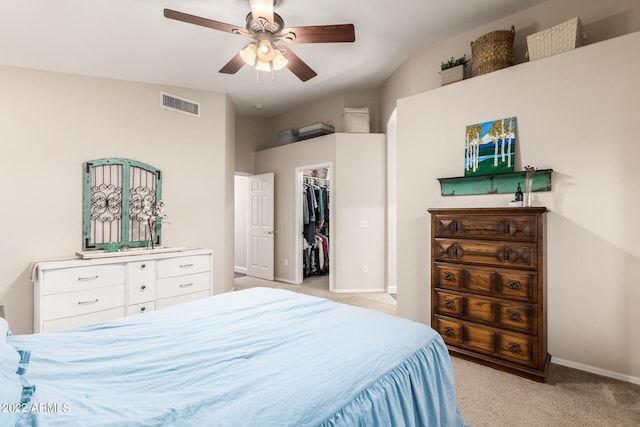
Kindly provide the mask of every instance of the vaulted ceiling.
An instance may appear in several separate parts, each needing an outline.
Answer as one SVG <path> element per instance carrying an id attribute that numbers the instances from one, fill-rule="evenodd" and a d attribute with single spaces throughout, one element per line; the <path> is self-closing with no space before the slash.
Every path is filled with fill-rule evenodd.
<path id="1" fill-rule="evenodd" d="M 353 23 L 355 27 L 355 43 L 297 44 L 288 46 L 319 75 L 303 83 L 287 69 L 274 72 L 259 72 L 246 65 L 235 74 L 222 74 L 217 71 L 251 40 L 244 37 L 164 18 L 162 9 L 167 8 L 243 27 L 249 8 L 248 0 L 0 0 L 0 64 L 14 66 L 175 86 L 227 93 L 239 113 L 253 113 L 255 104 L 263 105 L 262 114 L 275 114 L 297 104 L 341 90 L 378 88 L 407 58 L 421 47 L 488 23 L 532 6 L 543 0 L 391 0 L 277 0 L 274 9 L 289 27 Z"/>

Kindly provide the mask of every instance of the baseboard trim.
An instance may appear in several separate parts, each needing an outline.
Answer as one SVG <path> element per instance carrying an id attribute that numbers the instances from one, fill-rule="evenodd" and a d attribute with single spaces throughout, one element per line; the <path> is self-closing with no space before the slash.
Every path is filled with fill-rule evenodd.
<path id="1" fill-rule="evenodd" d="M 235 266 L 234 267 L 234 272 L 236 273 L 247 274 L 248 270 L 249 269 L 245 267 Z"/>
<path id="2" fill-rule="evenodd" d="M 386 289 L 334 289 L 330 291 L 332 292 L 337 293 L 386 293 Z"/>
<path id="3" fill-rule="evenodd" d="M 571 361 L 552 357 L 551 362 L 560 365 L 588 372 L 607 377 L 640 385 L 640 378 L 624 374 L 595 367 Z"/>
<path id="4" fill-rule="evenodd" d="M 295 281 L 283 278 L 277 277 L 275 277 L 274 280 L 276 281 L 285 283 L 294 285 L 298 284 Z"/>

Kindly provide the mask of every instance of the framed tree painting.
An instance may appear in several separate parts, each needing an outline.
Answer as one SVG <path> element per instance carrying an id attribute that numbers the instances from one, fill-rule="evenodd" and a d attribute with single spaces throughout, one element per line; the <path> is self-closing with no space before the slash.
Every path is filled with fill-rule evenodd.
<path id="1" fill-rule="evenodd" d="M 516 116 L 492 121 L 466 126 L 464 176 L 472 176 L 515 172 L 514 162 L 516 149 Z"/>

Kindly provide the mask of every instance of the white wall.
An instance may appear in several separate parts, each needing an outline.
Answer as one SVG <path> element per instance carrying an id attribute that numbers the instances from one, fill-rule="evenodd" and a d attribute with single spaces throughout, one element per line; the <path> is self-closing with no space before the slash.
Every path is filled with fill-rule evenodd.
<path id="1" fill-rule="evenodd" d="M 171 225 L 163 225 L 163 244 L 167 246 L 207 247 L 214 250 L 214 292 L 223 292 L 233 285 L 233 242 L 231 238 L 233 227 L 233 110 L 224 94 L 0 66 L 0 105 L 2 153 L 0 157 L 0 180 L 3 184 L 3 201 L 0 205 L 0 301 L 15 334 L 32 332 L 33 308 L 33 287 L 28 277 L 29 263 L 38 259 L 73 256 L 81 248 L 82 228 L 82 162 L 105 157 L 123 157 L 142 161 L 163 170 L 163 197 Z M 160 90 L 201 103 L 201 117 L 197 118 L 162 108 L 160 104 Z"/>
<path id="2" fill-rule="evenodd" d="M 275 276 L 280 280 L 295 282 L 295 240 L 300 235 L 296 229 L 295 212 L 295 170 L 299 167 L 327 163 L 332 163 L 332 183 L 334 203 L 331 207 L 333 218 L 330 237 L 335 252 L 331 269 L 335 292 L 356 290 L 361 291 L 369 290 L 384 291 L 385 205 L 385 191 L 385 140 L 382 134 L 334 134 L 256 152 L 256 173 L 275 172 L 275 222 L 276 226 L 275 249 Z M 369 221 L 366 229 L 360 228 L 361 219 Z M 362 273 L 362 265 L 368 265 L 369 273 Z"/>
<path id="3" fill-rule="evenodd" d="M 384 84 L 381 90 L 381 131 L 385 132 L 387 121 L 396 107 L 396 100 L 436 88 L 440 86 L 440 64 L 453 56 L 458 57 L 466 54 L 467 58 L 472 58 L 470 43 L 482 35 L 495 30 L 508 29 L 513 25 L 516 31 L 514 45 L 514 62 L 518 64 L 526 61 L 526 36 L 561 23 L 576 16 L 580 17 L 588 37 L 586 43 L 591 44 L 640 30 L 640 0 L 550 0 L 492 23 L 424 47 L 407 59 Z M 472 63 L 467 68 L 467 75 L 471 75 Z"/>
<path id="4" fill-rule="evenodd" d="M 640 146 L 637 142 L 638 98 L 640 91 L 640 33 L 634 33 L 540 60 L 522 64 L 400 100 L 398 106 L 398 315 L 428 323 L 430 319 L 429 292 L 430 235 L 428 207 L 506 206 L 512 194 L 441 197 L 437 177 L 462 176 L 465 125 L 516 115 L 518 122 L 519 171 L 526 164 L 553 169 L 553 192 L 535 193 L 534 204 L 549 207 L 547 250 L 548 349 L 554 360 L 640 382 L 640 287 L 640 247 L 637 243 L 640 233 L 640 224 L 635 217 L 640 207 L 638 195 Z"/>

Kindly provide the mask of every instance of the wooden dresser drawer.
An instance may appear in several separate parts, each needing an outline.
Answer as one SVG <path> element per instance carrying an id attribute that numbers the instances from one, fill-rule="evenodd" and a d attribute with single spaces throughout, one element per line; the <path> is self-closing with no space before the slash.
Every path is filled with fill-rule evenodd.
<path id="1" fill-rule="evenodd" d="M 435 215 L 435 237 L 448 237 L 478 239 L 500 239 L 507 238 L 511 240 L 536 241 L 537 237 L 537 218 L 534 216 L 521 216 L 521 217 L 498 215 Z"/>
<path id="2" fill-rule="evenodd" d="M 464 273 L 463 269 L 458 266 L 450 266 L 442 264 L 440 265 L 436 265 L 435 270 L 435 285 L 436 287 L 460 290 L 462 290 L 464 285 L 463 281 L 464 279 Z"/>
<path id="3" fill-rule="evenodd" d="M 498 314 L 498 322 L 501 327 L 518 330 L 526 333 L 537 334 L 537 329 L 536 306 L 528 304 L 499 303 Z"/>
<path id="4" fill-rule="evenodd" d="M 168 298 L 201 291 L 210 291 L 210 273 L 206 272 L 183 276 L 158 279 L 157 284 L 157 298 Z"/>
<path id="5" fill-rule="evenodd" d="M 535 243 L 468 240 L 436 239 L 434 250 L 435 261 L 473 263 L 485 265 L 506 266 L 515 266 L 535 269 L 537 265 L 536 253 L 537 247 Z"/>
<path id="6" fill-rule="evenodd" d="M 436 292 L 437 298 L 436 312 L 439 313 L 451 316 L 455 316 L 457 317 L 462 316 L 463 312 L 463 302 L 464 298 L 462 296 L 441 292 Z"/>
<path id="7" fill-rule="evenodd" d="M 502 358 L 531 366 L 535 366 L 537 363 L 534 350 L 537 345 L 538 338 L 524 335 L 511 334 L 503 332 L 500 335 L 498 342 L 498 353 Z"/>
<path id="8" fill-rule="evenodd" d="M 435 327 L 436 331 L 440 333 L 446 343 L 463 344 L 463 327 L 462 323 L 453 320 L 436 317 L 436 323 Z"/>
<path id="9" fill-rule="evenodd" d="M 47 295 L 44 296 L 44 321 L 87 314 L 93 312 L 101 311 L 110 309 L 120 307 L 125 305 L 125 284 L 80 291 Z"/>
<path id="10" fill-rule="evenodd" d="M 125 284 L 125 268 L 124 264 L 108 264 L 102 265 L 86 266 L 46 271 L 43 289 L 43 294 L 45 295 L 77 291 L 113 285 Z"/>
<path id="11" fill-rule="evenodd" d="M 506 298 L 514 298 L 535 301 L 536 297 L 536 290 L 537 276 L 535 272 L 509 271 L 504 270 L 497 272 L 497 293 Z"/>
<path id="12" fill-rule="evenodd" d="M 172 277 L 204 272 L 209 272 L 211 267 L 209 262 L 210 258 L 208 255 L 198 255 L 194 256 L 190 256 L 167 259 L 159 260 L 157 263 L 157 278 L 163 278 Z"/>
<path id="13" fill-rule="evenodd" d="M 494 354 L 496 345 L 497 334 L 495 330 L 482 327 L 467 323 L 464 324 L 464 341 L 466 346 L 483 353 L 488 354 Z"/>

